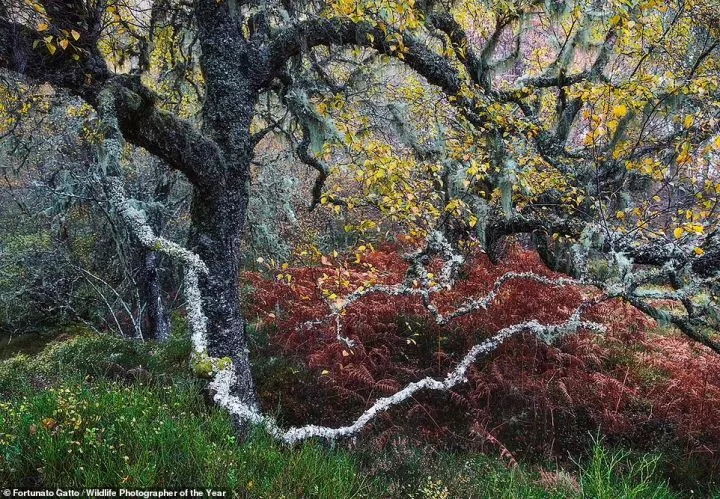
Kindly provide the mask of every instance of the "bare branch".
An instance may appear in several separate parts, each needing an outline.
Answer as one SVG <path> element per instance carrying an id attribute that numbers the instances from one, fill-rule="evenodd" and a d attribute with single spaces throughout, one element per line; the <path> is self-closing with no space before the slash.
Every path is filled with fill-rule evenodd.
<path id="1" fill-rule="evenodd" d="M 404 58 L 403 62 L 423 76 L 430 83 L 441 87 L 447 94 L 454 95 L 461 89 L 460 77 L 456 69 L 443 57 L 430 50 L 423 42 L 406 33 L 401 35 L 406 52 L 396 51 L 387 40 L 387 35 L 380 29 L 367 22 L 354 22 L 348 19 L 323 19 L 319 18 L 302 22 L 282 30 L 271 42 L 269 50 L 269 68 L 267 84 L 281 72 L 286 62 L 292 57 L 317 46 L 344 45 L 356 45 L 372 48 L 383 54 Z"/>
<path id="2" fill-rule="evenodd" d="M 566 321 L 559 324 L 549 325 L 531 321 L 509 326 L 499 331 L 492 337 L 472 347 L 452 371 L 442 380 L 427 377 L 409 384 L 404 388 L 393 395 L 379 399 L 350 425 L 337 428 L 310 425 L 282 430 L 273 418 L 264 415 L 253 409 L 231 394 L 230 390 L 234 382 L 234 373 L 230 370 L 221 371 L 210 385 L 216 392 L 214 399 L 220 406 L 225 408 L 231 413 L 246 421 L 262 426 L 275 438 L 289 445 L 294 445 L 304 440 L 316 437 L 331 440 L 356 435 L 380 414 L 404 402 L 422 390 L 435 391 L 447 391 L 467 381 L 466 374 L 471 365 L 479 359 L 493 352 L 509 339 L 527 330 L 544 341 L 552 341 L 583 328 L 603 333 L 604 327 L 597 323 L 579 320 L 579 309 Z"/>

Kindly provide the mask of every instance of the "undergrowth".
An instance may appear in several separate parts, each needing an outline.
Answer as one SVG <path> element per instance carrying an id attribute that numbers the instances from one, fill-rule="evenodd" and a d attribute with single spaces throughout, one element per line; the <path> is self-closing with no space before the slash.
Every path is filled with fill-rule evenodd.
<path id="1" fill-rule="evenodd" d="M 489 357 L 469 366 L 466 383 L 447 393 L 420 393 L 401 407 L 383 413 L 364 436 L 381 448 L 397 437 L 447 450 L 496 452 L 524 462 L 568 461 L 568 456 L 587 455 L 592 450 L 588 436 L 601 428 L 609 444 L 675 457 L 658 462 L 676 486 L 689 489 L 719 480 L 720 466 L 720 357 L 674 331 L 656 332 L 656 322 L 618 299 L 592 307 L 584 317 L 604 323 L 608 334 L 599 335 L 585 331 L 550 346 L 528 334 L 508 341 Z M 283 267 L 244 274 L 252 290 L 246 300 L 251 335 L 263 338 L 260 357 L 264 375 L 257 380 L 265 410 L 278 411 L 284 422 L 292 424 L 311 422 L 332 426 L 347 424 L 369 407 L 374 401 L 426 376 L 444 377 L 471 347 L 506 326 L 533 319 L 547 324 L 565 321 L 578 304 L 598 293 L 589 286 L 554 287 L 521 278 L 507 283 L 487 309 L 460 317 L 443 327 L 437 327 L 419 297 L 370 294 L 346 307 L 341 317 L 343 335 L 351 340 L 352 346 L 337 340 L 336 324 L 329 312 L 333 304 L 360 288 L 378 284 L 392 285 L 403 282 L 409 264 L 401 256 L 408 248 L 386 245 L 325 259 L 321 266 Z M 432 302 L 445 315 L 470 298 L 486 295 L 498 278 L 508 272 L 529 272 L 556 277 L 540 260 L 537 253 L 514 246 L 497 266 L 481 253 L 469 252 L 463 275 L 451 289 L 433 294 Z M 437 275 L 440 261 L 428 262 L 428 270 Z"/>
<path id="2" fill-rule="evenodd" d="M 105 487 L 136 488 L 209 487 L 231 490 L 238 495 L 252 497 L 402 497 L 425 498 L 479 497 L 674 497 L 667 485 L 658 475 L 657 456 L 632 456 L 618 451 L 610 452 L 597 442 L 589 461 L 568 471 L 551 466 L 544 468 L 519 465 L 512 469 L 504 461 L 476 453 L 439 453 L 430 446 L 416 447 L 396 438 L 380 452 L 363 443 L 351 450 L 342 444 L 333 449 L 314 441 L 291 449 L 280 446 L 260 431 L 251 431 L 242 442 L 237 439 L 227 415 L 204 402 L 201 384 L 187 374 L 188 343 L 184 335 L 177 335 L 164 347 L 106 336 L 84 335 L 52 344 L 37 356 L 19 356 L 0 362 L 0 483 L 20 487 Z M 142 370 L 143 376 L 127 374 Z"/>
<path id="3" fill-rule="evenodd" d="M 171 376 L 166 375 L 181 357 L 187 367 L 187 350 L 184 339 L 176 337 L 164 347 L 110 337 L 89 335 L 54 344 L 36 357 L 17 356 L 0 364 L 0 483 L 24 487 L 101 487 L 146 488 L 213 487 L 264 497 L 351 497 L 368 488 L 366 482 L 357 472 L 349 455 L 321 448 L 317 443 L 308 443 L 292 450 L 281 447 L 260 431 L 252 433 L 242 444 L 238 443 L 228 415 L 206 404 L 200 383 L 178 370 Z M 135 378 L 127 373 L 138 369 L 147 367 L 145 376 Z"/>

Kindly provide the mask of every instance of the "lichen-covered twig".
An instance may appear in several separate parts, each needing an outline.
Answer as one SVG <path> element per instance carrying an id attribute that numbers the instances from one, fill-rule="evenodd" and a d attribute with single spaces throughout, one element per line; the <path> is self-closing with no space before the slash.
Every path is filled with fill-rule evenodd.
<path id="1" fill-rule="evenodd" d="M 552 325 L 542 324 L 536 321 L 525 322 L 504 328 L 490 338 L 472 347 L 451 372 L 442 380 L 427 377 L 409 384 L 391 396 L 380 398 L 350 425 L 335 428 L 313 425 L 294 427 L 282 431 L 273 418 L 262 414 L 231 394 L 234 374 L 232 370 L 220 371 L 209 387 L 216 391 L 215 401 L 234 415 L 254 424 L 261 425 L 275 438 L 289 445 L 312 438 L 320 438 L 332 440 L 356 435 L 380 414 L 406 401 L 418 392 L 425 390 L 447 391 L 466 381 L 466 373 L 470 366 L 480 358 L 493 352 L 506 341 L 521 332 L 528 331 L 544 341 L 554 341 L 581 328 L 604 333 L 605 327 L 594 322 L 580 320 L 581 311 L 586 307 L 580 306 L 566 322 Z"/>
<path id="2" fill-rule="evenodd" d="M 198 279 L 199 275 L 207 272 L 207 267 L 198 255 L 167 239 L 157 236 L 147 222 L 144 212 L 136 208 L 125 193 L 122 177 L 121 159 L 124 146 L 124 140 L 119 128 L 115 103 L 115 87 L 110 83 L 99 93 L 98 115 L 105 128 L 105 136 L 98 149 L 100 168 L 103 175 L 108 201 L 143 246 L 149 249 L 163 253 L 185 264 L 185 275 L 184 284 L 187 303 L 188 320 L 192 334 L 193 344 L 197 352 L 204 352 L 206 348 L 206 331 L 207 319 L 203 311 Z"/>

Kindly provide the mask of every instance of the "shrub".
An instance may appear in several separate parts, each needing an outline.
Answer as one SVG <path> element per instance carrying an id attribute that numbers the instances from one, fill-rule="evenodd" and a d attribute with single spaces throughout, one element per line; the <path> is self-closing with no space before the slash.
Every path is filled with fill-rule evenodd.
<path id="1" fill-rule="evenodd" d="M 680 448 L 687 454 L 720 452 L 720 360 L 705 349 L 676 335 L 656 336 L 654 321 L 617 300 L 592 307 L 586 317 L 603 322 L 610 332 L 602 337 L 583 332 L 551 347 L 527 335 L 507 342 L 490 358 L 470 368 L 467 385 L 447 394 L 421 394 L 411 404 L 386 413 L 374 426 L 378 445 L 388 442 L 394 435 L 403 434 L 422 442 L 443 443 L 449 447 L 481 448 L 495 445 L 486 438 L 488 434 L 514 453 L 531 457 L 576 455 L 589 447 L 588 433 L 601 427 L 611 442 L 623 442 L 644 449 L 658 444 L 666 448 Z M 337 340 L 334 321 L 329 316 L 330 297 L 346 295 L 369 282 L 391 284 L 402 282 L 407 268 L 399 247 L 389 245 L 348 258 L 340 257 L 319 267 L 286 268 L 278 275 L 247 273 L 244 277 L 254 291 L 247 311 L 257 335 L 267 335 L 270 346 L 262 352 L 296 366 L 297 377 L 287 373 L 280 408 L 281 418 L 294 425 L 310 421 L 331 425 L 346 424 L 378 398 L 424 376 L 443 376 L 473 344 L 507 325 L 533 319 L 543 322 L 562 322 L 592 289 L 569 286 L 557 288 L 519 279 L 508 284 L 488 309 L 462 317 L 442 328 L 436 326 L 418 298 L 369 295 L 347 308 L 342 316 L 343 334 L 354 342 L 352 349 Z M 436 294 L 434 302 L 442 313 L 451 310 L 468 297 L 485 295 L 499 276 L 511 271 L 553 275 L 533 252 L 512 247 L 505 261 L 493 266 L 484 254 L 470 254 L 464 275 L 450 291 Z M 279 400 L 261 376 L 257 380 L 266 409 L 277 410 Z M 458 440 L 457 434 L 468 435 L 474 426 L 483 430 L 470 439 Z"/>

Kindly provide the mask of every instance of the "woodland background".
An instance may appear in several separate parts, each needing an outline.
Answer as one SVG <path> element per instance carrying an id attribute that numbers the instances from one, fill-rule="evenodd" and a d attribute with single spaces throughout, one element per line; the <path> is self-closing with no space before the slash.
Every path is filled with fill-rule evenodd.
<path id="1" fill-rule="evenodd" d="M 332 2 L 70 2 L 0 1 L 0 155 L 0 482 L 27 487 L 212 487 L 260 497 L 672 497 L 720 495 L 720 347 L 718 342 L 720 147 L 720 7 L 715 0 L 642 1 Z M 443 391 L 422 391 L 379 415 L 351 438 L 283 446 L 265 427 L 239 424 L 206 387 L 228 369 L 242 375 L 243 359 L 223 351 L 223 341 L 249 351 L 252 376 L 237 397 L 285 426 L 347 426 L 376 402 L 425 377 L 442 380 L 473 346 L 518 323 L 573 324 L 576 311 L 605 331 L 586 326 L 540 334 L 531 328 L 499 343 L 466 370 L 466 382 Z M 210 355 L 197 349 L 188 263 L 159 242 L 147 245 L 137 227 L 213 258 L 215 233 L 199 222 L 207 186 L 235 174 L 241 180 L 226 181 L 248 202 L 239 204 L 243 221 L 229 222 L 232 252 L 221 252 L 216 268 L 229 269 L 234 307 L 241 311 L 236 335 L 225 336 L 213 298 L 215 265 L 198 287 L 207 314 Z M 248 146 L 224 115 L 213 86 L 212 50 L 228 50 L 200 14 L 208 11 L 237 22 L 241 49 L 277 47 L 283 62 L 273 63 L 249 107 Z M 445 322 L 437 320 L 490 293 L 488 302 Z M 224 176 L 200 178 L 216 166 L 208 144 L 218 147 Z M 158 138 L 155 118 L 174 143 Z M 194 140 L 179 161 L 172 151 Z M 250 150 L 246 158 L 232 143 L 231 136 Z M 362 38 L 342 37 L 350 25 Z"/>

